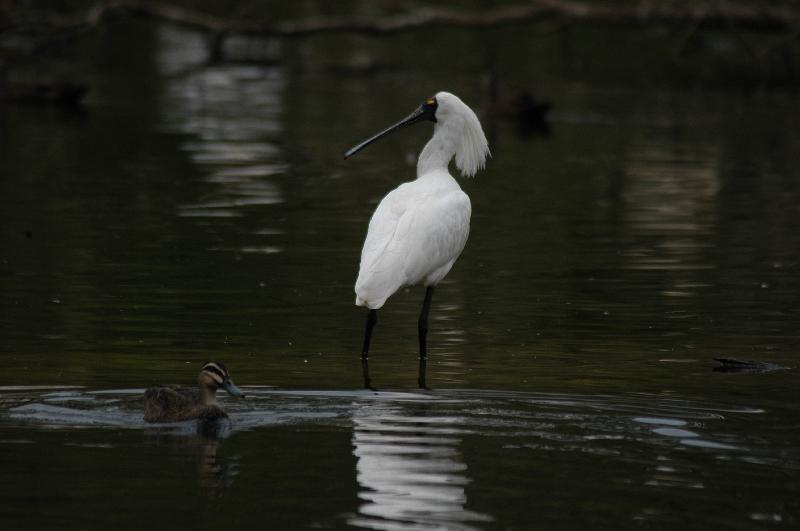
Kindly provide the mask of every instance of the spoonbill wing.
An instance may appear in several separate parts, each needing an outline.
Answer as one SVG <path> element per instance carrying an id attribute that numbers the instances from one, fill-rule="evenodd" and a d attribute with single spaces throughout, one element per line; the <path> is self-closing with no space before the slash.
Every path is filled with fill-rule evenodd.
<path id="1" fill-rule="evenodd" d="M 419 284 L 434 285 L 446 275 L 463 249 L 468 236 L 471 207 L 469 197 L 457 187 L 443 193 L 439 190 L 425 190 L 418 180 L 402 185 L 391 192 L 381 201 L 370 222 L 368 232 L 362 252 L 360 270 L 356 285 L 356 304 L 375 309 L 380 308 L 390 296 L 402 286 Z"/>

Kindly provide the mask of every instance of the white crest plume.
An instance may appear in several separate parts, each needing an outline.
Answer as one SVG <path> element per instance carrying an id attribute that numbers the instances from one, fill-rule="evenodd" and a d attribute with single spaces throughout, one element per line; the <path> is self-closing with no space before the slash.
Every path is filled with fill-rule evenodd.
<path id="1" fill-rule="evenodd" d="M 480 170 L 484 168 L 486 159 L 490 154 L 488 142 L 477 117 L 473 110 L 466 105 L 459 97 L 447 92 L 440 92 L 435 96 L 440 105 L 437 114 L 437 120 L 441 114 L 442 121 L 451 122 L 455 130 L 455 164 L 463 176 L 472 177 Z"/>

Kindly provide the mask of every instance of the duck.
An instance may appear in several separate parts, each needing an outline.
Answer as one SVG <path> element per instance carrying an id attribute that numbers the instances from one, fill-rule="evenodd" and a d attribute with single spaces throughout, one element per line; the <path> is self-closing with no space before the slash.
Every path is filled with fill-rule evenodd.
<path id="1" fill-rule="evenodd" d="M 199 374 L 197 388 L 183 386 L 169 385 L 154 386 L 147 389 L 144 395 L 144 420 L 151 423 L 166 422 L 176 422 L 194 419 L 211 421 L 227 418 L 227 413 L 216 403 L 216 391 L 221 387 L 231 395 L 242 399 L 246 395 L 232 382 L 228 369 L 222 362 L 211 361 L 204 364 Z"/>

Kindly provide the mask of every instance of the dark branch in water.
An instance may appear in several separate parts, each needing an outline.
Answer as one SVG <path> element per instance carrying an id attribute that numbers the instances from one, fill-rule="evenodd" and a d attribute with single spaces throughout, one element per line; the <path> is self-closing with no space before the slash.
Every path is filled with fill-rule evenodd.
<path id="1" fill-rule="evenodd" d="M 772 363 L 749 360 L 743 360 L 731 358 L 713 358 L 722 365 L 713 368 L 714 372 L 758 373 L 768 372 L 789 369 L 787 367 Z"/>

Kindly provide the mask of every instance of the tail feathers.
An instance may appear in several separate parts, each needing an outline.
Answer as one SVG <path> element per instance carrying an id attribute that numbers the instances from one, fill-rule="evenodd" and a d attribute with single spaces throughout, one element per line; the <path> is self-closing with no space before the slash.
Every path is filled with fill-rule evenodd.
<path id="1" fill-rule="evenodd" d="M 356 297 L 355 304 L 358 306 L 365 306 L 370 309 L 379 309 L 385 304 L 386 300 L 400 288 L 404 283 L 396 281 L 391 281 L 391 276 L 387 275 L 379 275 L 374 273 L 363 278 L 360 274 L 356 282 L 355 289 Z"/>
<path id="2" fill-rule="evenodd" d="M 366 307 L 370 309 L 380 309 L 385 303 L 388 297 L 376 298 L 367 298 L 363 297 L 357 293 L 356 295 L 355 304 L 358 306 Z"/>

